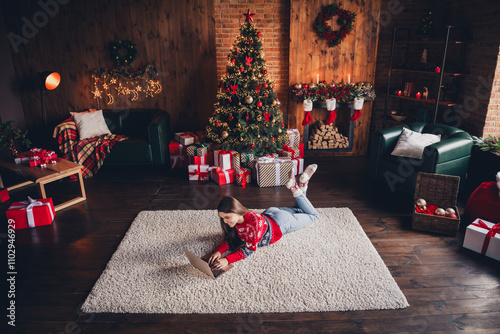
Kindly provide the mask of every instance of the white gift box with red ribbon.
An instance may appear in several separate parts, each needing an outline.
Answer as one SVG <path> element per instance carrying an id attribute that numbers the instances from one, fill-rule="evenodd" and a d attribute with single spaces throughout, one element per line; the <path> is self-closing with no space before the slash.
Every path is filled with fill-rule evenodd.
<path id="1" fill-rule="evenodd" d="M 52 200 L 51 198 L 39 199 L 35 200 L 28 196 L 28 201 L 14 202 L 9 208 L 6 213 L 9 225 L 14 229 L 32 228 L 45 225 L 50 225 L 54 219 L 55 215 L 55 211 Z"/>
<path id="2" fill-rule="evenodd" d="M 463 245 L 464 248 L 467 248 L 473 251 L 489 257 L 500 261 L 500 223 L 495 224 L 478 218 L 467 227 Z"/>
<path id="3" fill-rule="evenodd" d="M 209 165 L 189 165 L 188 168 L 189 176 L 189 180 L 192 181 L 208 181 L 209 177 Z"/>
<path id="4" fill-rule="evenodd" d="M 237 153 L 239 153 L 235 150 L 228 151 L 222 150 L 217 150 L 215 151 L 214 152 L 214 165 L 219 167 L 223 170 L 234 169 L 233 162 L 233 155 Z"/>

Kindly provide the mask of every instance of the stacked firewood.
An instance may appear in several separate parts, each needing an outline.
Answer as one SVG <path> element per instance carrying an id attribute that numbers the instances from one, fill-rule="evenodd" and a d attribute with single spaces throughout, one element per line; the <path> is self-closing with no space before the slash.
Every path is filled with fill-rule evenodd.
<path id="1" fill-rule="evenodd" d="M 309 138 L 308 145 L 308 149 L 324 149 L 347 148 L 349 145 L 348 137 L 340 134 L 337 127 L 333 126 L 333 124 L 327 125 L 322 121 L 318 121 L 315 126 L 312 130 Z"/>

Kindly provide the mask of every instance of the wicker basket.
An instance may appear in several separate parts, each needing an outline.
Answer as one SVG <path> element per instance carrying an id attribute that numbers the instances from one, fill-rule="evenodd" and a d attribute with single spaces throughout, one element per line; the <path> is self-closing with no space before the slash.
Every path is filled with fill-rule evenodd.
<path id="1" fill-rule="evenodd" d="M 460 222 L 460 216 L 456 204 L 460 178 L 457 176 L 452 176 L 419 172 L 417 176 L 416 187 L 414 197 L 415 202 L 420 198 L 426 199 L 427 203 L 436 205 L 444 209 L 452 207 L 455 211 L 458 219 L 426 214 L 418 213 L 414 208 L 412 224 L 412 228 L 419 230 L 449 235 L 454 236 L 457 232 Z"/>

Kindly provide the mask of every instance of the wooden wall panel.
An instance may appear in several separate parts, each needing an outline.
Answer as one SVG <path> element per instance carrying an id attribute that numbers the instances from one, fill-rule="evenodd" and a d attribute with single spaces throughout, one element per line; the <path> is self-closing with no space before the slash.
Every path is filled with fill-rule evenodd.
<path id="1" fill-rule="evenodd" d="M 94 107 L 119 108 L 157 108 L 166 110 L 170 113 L 174 130 L 202 129 L 212 114 L 216 95 L 217 78 L 216 73 L 214 10 L 213 0 L 166 1 L 158 0 L 132 0 L 124 1 L 102 0 L 62 1 L 53 17 L 48 16 L 47 23 L 37 28 L 37 33 L 25 43 L 18 46 L 18 52 L 11 47 L 14 65 L 27 125 L 30 130 L 43 124 L 40 95 L 36 80 L 38 73 L 47 70 L 55 70 L 61 74 L 61 84 L 56 90 L 49 92 L 46 102 L 49 130 L 72 111 L 79 111 Z M 159 95 L 133 102 L 126 98 L 118 97 L 113 104 L 107 105 L 102 101 L 98 104 L 93 98 L 90 71 L 95 68 L 114 66 L 109 53 L 109 43 L 118 39 L 135 41 L 139 54 L 134 67 L 152 64 L 158 67 L 163 90 Z M 2 1 L 2 8 L 7 31 L 22 35 L 23 16 L 33 23 L 33 16 L 44 11 L 36 0 Z"/>
<path id="2" fill-rule="evenodd" d="M 380 1 L 376 0 L 354 1 L 345 0 L 342 7 L 357 14 L 353 30 L 341 44 L 333 48 L 328 47 L 326 41 L 319 39 L 313 29 L 313 23 L 322 7 L 333 2 L 325 0 L 291 0 L 290 29 L 290 51 L 289 55 L 290 73 L 289 78 L 290 88 L 298 82 L 305 83 L 315 82 L 318 73 L 321 81 L 334 82 L 347 82 L 347 75 L 351 74 L 351 82 L 374 82 L 376 58 L 378 39 L 378 23 L 380 15 Z M 367 154 L 369 136 L 371 112 L 371 103 L 366 103 L 362 110 L 363 116 L 357 120 L 354 134 L 353 153 L 336 153 L 340 155 L 363 155 Z M 301 124 L 304 114 L 302 104 L 289 100 L 288 127 L 297 128 L 303 135 L 303 128 Z M 314 109 L 312 115 L 314 121 L 321 119 L 326 120 L 327 114 L 326 110 Z M 342 112 L 340 108 L 336 113 Z M 333 28 L 337 23 L 332 23 Z"/>

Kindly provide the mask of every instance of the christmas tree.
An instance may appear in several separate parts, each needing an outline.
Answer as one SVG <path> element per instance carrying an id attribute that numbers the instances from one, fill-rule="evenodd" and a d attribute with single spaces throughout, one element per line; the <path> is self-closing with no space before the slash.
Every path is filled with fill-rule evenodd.
<path id="1" fill-rule="evenodd" d="M 221 77 L 214 114 L 209 120 L 210 124 L 206 127 L 209 140 L 216 145 L 220 146 L 224 150 L 236 150 L 241 153 L 245 152 L 254 153 L 258 155 L 275 152 L 277 148 L 282 148 L 287 139 L 287 134 L 283 120 L 283 115 L 280 110 L 280 103 L 277 97 L 274 84 L 268 77 L 265 62 L 263 58 L 262 35 L 252 24 L 254 15 L 248 10 L 245 21 L 240 28 L 240 34 L 231 48 L 228 57 L 229 63 L 226 70 L 226 74 Z"/>

